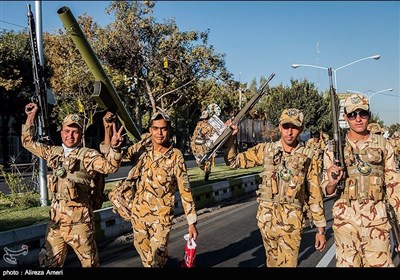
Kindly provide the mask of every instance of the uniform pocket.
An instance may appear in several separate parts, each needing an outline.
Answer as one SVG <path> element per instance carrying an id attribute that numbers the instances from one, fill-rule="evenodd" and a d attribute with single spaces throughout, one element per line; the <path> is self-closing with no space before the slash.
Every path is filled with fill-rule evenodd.
<path id="1" fill-rule="evenodd" d="M 67 178 L 64 182 L 67 189 L 69 195 L 72 200 L 78 197 L 78 194 L 76 188 L 75 182 Z"/>
<path id="2" fill-rule="evenodd" d="M 47 177 L 48 185 L 49 189 L 52 193 L 56 193 L 57 191 L 57 186 L 58 178 L 52 174 L 48 174 Z"/>
<path id="3" fill-rule="evenodd" d="M 353 200 L 357 199 L 358 184 L 358 180 L 355 178 L 347 178 L 345 183 L 348 190 L 348 195 L 349 199 Z"/>
<path id="4" fill-rule="evenodd" d="M 373 148 L 369 147 L 371 148 L 367 148 L 367 161 L 372 164 L 379 164 L 382 162 L 383 158 L 383 153 L 381 149 L 379 148 Z"/>
<path id="5" fill-rule="evenodd" d="M 383 181 L 381 177 L 375 176 L 370 176 L 369 179 L 369 194 L 370 198 L 374 200 L 375 203 L 379 201 L 383 200 L 383 191 L 382 187 L 383 185 Z"/>

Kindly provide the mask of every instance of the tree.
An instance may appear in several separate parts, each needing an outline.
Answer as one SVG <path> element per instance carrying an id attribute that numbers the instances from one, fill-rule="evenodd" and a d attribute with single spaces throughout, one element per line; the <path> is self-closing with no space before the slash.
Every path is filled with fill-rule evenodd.
<path id="1" fill-rule="evenodd" d="M 264 118 L 268 120 L 272 125 L 277 126 L 279 123 L 280 116 L 283 110 L 287 108 L 296 108 L 302 111 L 304 115 L 304 128 L 307 130 L 325 130 L 327 125 L 324 120 L 329 109 L 329 104 L 323 96 L 319 94 L 315 88 L 313 83 L 309 83 L 307 80 L 301 81 L 291 79 L 291 87 L 281 85 L 269 89 L 269 94 L 265 99 L 266 104 L 262 105 L 265 110 L 263 110 Z"/>
<path id="2" fill-rule="evenodd" d="M 209 31 L 200 32 L 196 31 L 181 32 L 173 19 L 169 19 L 162 23 L 157 23 L 152 15 L 155 2 L 151 1 L 112 1 L 106 12 L 115 16 L 115 21 L 110 24 L 99 33 L 98 56 L 111 68 L 126 76 L 134 91 L 120 91 L 135 117 L 138 127 L 144 127 L 148 122 L 149 116 L 157 110 L 163 110 L 170 114 L 175 122 L 188 118 L 188 112 L 194 112 L 193 107 L 198 110 L 199 100 L 207 99 L 207 87 L 196 86 L 203 79 L 211 79 L 203 84 L 229 79 L 231 75 L 225 69 L 224 55 L 216 53 L 213 47 L 208 45 Z M 176 132 L 184 133 L 188 127 L 181 127 L 175 123 Z"/>
<path id="3" fill-rule="evenodd" d="M 15 123 L 20 124 L 24 115 L 24 106 L 15 106 L 15 104 L 25 104 L 29 102 L 29 97 L 33 91 L 33 79 L 32 72 L 26 70 L 32 68 L 32 62 L 30 52 L 29 36 L 23 32 L 16 33 L 12 31 L 10 32 L 0 32 L 0 111 L 2 130 L 1 144 L 3 152 L 2 165 L 8 166 L 9 148 L 8 138 L 9 134 L 9 122 L 12 117 Z M 20 125 L 13 125 L 18 135 Z"/>
<path id="4" fill-rule="evenodd" d="M 52 115 L 60 125 L 66 114 L 76 113 L 80 113 L 84 120 L 83 137 L 84 140 L 86 130 L 92 123 L 93 117 L 98 110 L 98 106 L 92 98 L 93 92 L 94 77 L 85 63 L 70 37 L 61 28 L 57 33 L 53 34 L 45 33 L 44 38 L 45 43 L 44 45 L 47 56 L 49 71 L 51 75 L 49 82 L 56 101 L 55 107 Z M 89 43 L 94 45 L 97 36 L 98 26 L 91 17 L 84 14 L 83 16 L 79 16 L 77 20 Z"/>

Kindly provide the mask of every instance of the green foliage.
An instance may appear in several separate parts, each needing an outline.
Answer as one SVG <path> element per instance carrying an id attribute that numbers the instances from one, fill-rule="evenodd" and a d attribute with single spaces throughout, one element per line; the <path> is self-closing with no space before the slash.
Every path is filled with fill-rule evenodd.
<path id="1" fill-rule="evenodd" d="M 40 198 L 39 194 L 35 193 L 32 182 L 30 182 L 25 179 L 19 174 L 14 174 L 5 171 L 3 166 L 0 164 L 0 172 L 8 186 L 11 194 L 9 196 L 1 195 L 0 197 L 3 201 L 7 201 L 9 207 L 22 208 L 38 206 L 39 204 Z"/>
<path id="2" fill-rule="evenodd" d="M 389 126 L 389 131 L 390 135 L 394 135 L 392 134 L 396 132 L 400 133 L 400 123 L 395 123 L 397 124 L 391 124 L 393 125 Z"/>
<path id="3" fill-rule="evenodd" d="M 283 110 L 287 108 L 296 108 L 302 111 L 304 115 L 304 129 L 309 130 L 324 130 L 327 124 L 323 121 L 322 121 L 329 111 L 329 104 L 323 96 L 319 94 L 315 88 L 313 83 L 309 83 L 307 80 L 301 81 L 291 79 L 291 87 L 280 85 L 270 89 L 269 94 L 264 102 L 266 102 L 265 107 L 266 108 L 263 112 L 265 118 L 274 126 L 278 126 L 280 116 Z"/>

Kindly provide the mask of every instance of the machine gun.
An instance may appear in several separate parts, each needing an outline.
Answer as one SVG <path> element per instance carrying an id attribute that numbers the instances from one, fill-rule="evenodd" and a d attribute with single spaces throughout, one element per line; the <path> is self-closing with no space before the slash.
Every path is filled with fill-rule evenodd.
<path id="1" fill-rule="evenodd" d="M 257 92 L 250 100 L 240 111 L 235 117 L 232 122 L 232 125 L 239 125 L 243 119 L 246 113 L 250 111 L 261 97 L 266 93 L 265 88 L 275 75 L 276 74 L 272 73 L 265 83 L 259 88 Z M 200 160 L 200 163 L 203 163 L 211 159 L 215 154 L 222 146 L 232 134 L 233 132 L 231 128 L 225 126 L 220 135 L 206 151 Z"/>
<path id="2" fill-rule="evenodd" d="M 339 126 L 338 117 L 338 102 L 336 92 L 333 86 L 332 77 L 332 68 L 328 68 L 328 72 L 330 87 L 330 97 L 332 114 L 333 136 L 333 140 L 331 140 L 332 146 L 333 146 L 334 162 L 336 165 L 341 167 L 343 171 L 343 175 L 337 186 L 337 190 L 341 191 L 345 188 L 344 180 L 347 176 L 346 168 L 344 158 L 344 153 L 343 148 L 344 148 L 342 139 L 341 130 Z M 336 178 L 337 176 L 334 172 L 331 177 Z"/>
<path id="3" fill-rule="evenodd" d="M 44 68 L 40 61 L 39 57 L 38 46 L 36 36 L 35 23 L 31 9 L 30 4 L 27 4 L 27 13 L 32 54 L 32 68 L 33 76 L 35 87 L 35 92 L 31 99 L 31 101 L 37 104 L 39 109 L 38 112 L 38 141 L 43 143 L 50 144 L 51 142 L 49 128 L 48 116 L 47 101 L 47 92 L 46 88 L 44 72 Z"/>
<path id="4" fill-rule="evenodd" d="M 82 56 L 83 59 L 96 79 L 94 86 L 94 93 L 91 97 L 96 101 L 100 108 L 109 110 L 116 113 L 120 121 L 126 130 L 130 139 L 136 138 L 137 140 L 141 139 L 141 134 L 115 89 L 113 85 L 100 63 L 72 13 L 68 7 L 62 6 L 57 12 L 67 33 L 72 40 Z"/>

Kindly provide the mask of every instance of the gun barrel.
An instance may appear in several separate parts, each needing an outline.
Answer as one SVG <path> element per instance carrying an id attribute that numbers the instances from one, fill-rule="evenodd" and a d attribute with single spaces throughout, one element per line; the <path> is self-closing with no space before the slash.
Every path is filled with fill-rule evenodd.
<path id="1" fill-rule="evenodd" d="M 245 114 L 251 110 L 257 102 L 265 93 L 264 89 L 273 78 L 276 74 L 272 73 L 264 84 L 259 88 L 257 92 L 241 110 L 232 121 L 232 125 L 239 125 L 241 122 Z M 230 127 L 225 129 L 221 135 L 215 140 L 213 144 L 200 160 L 200 163 L 203 163 L 211 158 L 216 152 L 227 140 L 233 132 Z"/>
<path id="2" fill-rule="evenodd" d="M 94 75 L 95 79 L 105 85 L 106 91 L 111 98 L 112 104 L 102 101 L 100 96 L 92 96 L 101 107 L 108 106 L 102 109 L 116 110 L 119 119 L 128 133 L 131 139 L 134 137 L 139 141 L 141 134 L 115 89 L 96 56 L 93 50 L 82 31 L 78 23 L 72 13 L 69 7 L 63 6 L 57 12 L 67 33 L 72 40 L 79 51 L 92 74 Z M 108 101 L 110 101 L 108 97 Z"/>

